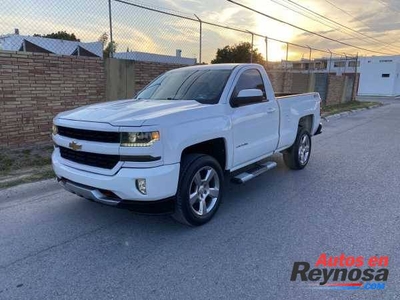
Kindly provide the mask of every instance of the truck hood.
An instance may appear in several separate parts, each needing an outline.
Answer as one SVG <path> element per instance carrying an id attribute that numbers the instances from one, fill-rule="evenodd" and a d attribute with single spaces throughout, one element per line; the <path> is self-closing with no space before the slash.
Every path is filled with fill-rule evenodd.
<path id="1" fill-rule="evenodd" d="M 81 121 L 103 123 L 107 123 L 116 126 L 131 126 L 154 125 L 158 125 L 161 117 L 162 117 L 191 110 L 198 110 L 209 106 L 193 100 L 131 100 L 122 100 L 86 106 L 65 112 L 61 113 L 57 116 L 58 118 L 76 121 Z"/>

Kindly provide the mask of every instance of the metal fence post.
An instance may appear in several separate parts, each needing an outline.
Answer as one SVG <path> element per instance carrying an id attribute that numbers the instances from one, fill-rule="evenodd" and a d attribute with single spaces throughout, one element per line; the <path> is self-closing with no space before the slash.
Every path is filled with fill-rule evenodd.
<path id="1" fill-rule="evenodd" d="M 110 52 L 109 54 L 111 58 L 113 57 L 114 45 L 113 41 L 112 24 L 112 12 L 111 1 L 113 0 L 108 0 L 109 8 L 109 20 L 110 42 Z"/>
<path id="2" fill-rule="evenodd" d="M 331 68 L 332 56 L 332 51 L 331 53 L 330 49 L 327 49 L 330 54 L 330 56 L 328 64 L 328 76 L 330 73 Z"/>
<path id="3" fill-rule="evenodd" d="M 358 86 L 357 74 L 358 68 L 358 54 L 357 52 L 355 63 L 355 73 L 353 86 L 352 95 L 352 99 L 350 100 L 355 101 L 356 99 L 356 94 Z"/>
<path id="4" fill-rule="evenodd" d="M 197 63 L 202 64 L 202 27 L 203 23 L 201 19 L 195 14 L 194 15 L 197 19 L 199 22 L 199 62 Z"/>
<path id="5" fill-rule="evenodd" d="M 265 37 L 266 53 L 265 51 L 266 64 L 266 68 L 268 68 L 268 37 Z"/>
<path id="6" fill-rule="evenodd" d="M 254 33 L 248 30 L 245 30 L 250 33 L 252 37 L 251 44 L 251 48 L 250 59 L 250 63 L 253 63 L 253 58 L 254 42 Z"/>
<path id="7" fill-rule="evenodd" d="M 310 84 L 311 68 L 311 63 L 312 53 L 312 49 L 311 47 L 307 45 L 307 46 L 309 49 L 309 58 L 308 73 L 307 86 L 307 90 L 310 91 L 311 89 Z"/>
<path id="8" fill-rule="evenodd" d="M 289 68 L 288 63 L 289 48 L 289 43 L 286 43 L 286 67 Z"/>

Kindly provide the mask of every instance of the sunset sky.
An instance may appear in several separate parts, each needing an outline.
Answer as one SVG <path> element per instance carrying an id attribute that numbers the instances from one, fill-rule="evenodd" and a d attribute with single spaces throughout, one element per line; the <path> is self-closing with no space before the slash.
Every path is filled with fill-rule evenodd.
<path id="1" fill-rule="evenodd" d="M 400 53 L 400 2 L 396 0 L 306 0 L 293 1 L 287 0 L 237 0 L 239 2 L 275 17 L 341 41 L 354 45 L 376 51 L 393 54 Z M 3 0 L 0 16 L 0 34 L 12 33 L 15 28 L 19 28 L 21 34 L 28 35 L 38 33 L 42 34 L 60 30 L 72 31 L 83 41 L 95 41 L 104 32 L 109 32 L 108 19 L 108 0 L 38 0 L 34 1 L 20 0 Z M 183 49 L 183 56 L 199 58 L 199 26 L 197 22 L 162 15 L 113 1 L 113 29 L 114 39 L 118 45 L 117 51 L 135 50 L 170 55 L 174 55 L 176 49 Z M 223 0 L 153 0 L 143 1 L 127 0 L 133 2 L 193 17 L 195 13 L 202 19 L 247 30 L 273 38 L 321 49 L 329 49 L 339 54 L 356 55 L 379 55 L 374 53 L 341 45 L 282 24 Z M 208 25 L 203 26 L 203 61 L 208 62 L 214 57 L 217 48 L 245 41 L 251 41 L 251 35 L 218 28 Z M 343 28 L 336 24 L 328 23 L 315 15 L 311 17 L 320 20 L 325 25 L 297 13 L 288 8 L 300 9 L 292 4 L 297 3 L 337 22 L 372 38 L 361 35 Z M 270 41 L 268 51 L 270 60 L 278 61 L 285 58 L 286 44 Z M 289 59 L 308 58 L 308 49 L 289 46 Z M 265 42 L 263 38 L 255 38 L 255 46 L 265 56 Z M 312 51 L 313 58 L 327 56 L 327 53 Z"/>

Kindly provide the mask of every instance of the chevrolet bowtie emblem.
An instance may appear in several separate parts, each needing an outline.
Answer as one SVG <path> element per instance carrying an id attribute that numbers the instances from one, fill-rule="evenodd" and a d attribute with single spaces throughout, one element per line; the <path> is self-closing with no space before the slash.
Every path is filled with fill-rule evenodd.
<path id="1" fill-rule="evenodd" d="M 82 145 L 77 144 L 75 141 L 73 141 L 69 143 L 69 148 L 70 148 L 75 151 L 80 150 L 82 149 Z"/>

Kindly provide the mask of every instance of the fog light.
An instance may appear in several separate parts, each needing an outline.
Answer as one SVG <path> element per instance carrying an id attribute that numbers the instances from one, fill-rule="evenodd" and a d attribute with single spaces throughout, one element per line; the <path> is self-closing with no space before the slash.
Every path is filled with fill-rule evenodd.
<path id="1" fill-rule="evenodd" d="M 147 194 L 146 185 L 146 179 L 136 179 L 136 186 L 137 188 L 140 192 L 141 193 L 145 195 Z"/>

